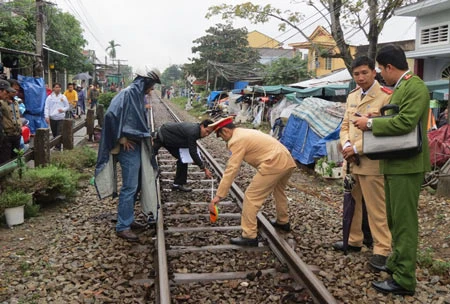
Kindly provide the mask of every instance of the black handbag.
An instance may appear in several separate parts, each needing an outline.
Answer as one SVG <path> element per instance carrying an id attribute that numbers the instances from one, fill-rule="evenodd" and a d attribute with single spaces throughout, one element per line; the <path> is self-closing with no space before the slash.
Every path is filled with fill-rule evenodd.
<path id="1" fill-rule="evenodd" d="M 371 130 L 363 132 L 363 154 L 367 156 L 368 158 L 373 160 L 388 159 L 395 159 L 408 158 L 419 154 L 422 150 L 422 135 L 421 124 L 419 120 L 418 125 L 409 133 L 401 135 L 375 136 Z M 384 105 L 380 110 L 381 116 L 375 119 L 392 118 L 400 111 L 398 105 L 392 104 Z M 386 110 L 392 110 L 396 113 L 392 115 L 384 115 Z"/>

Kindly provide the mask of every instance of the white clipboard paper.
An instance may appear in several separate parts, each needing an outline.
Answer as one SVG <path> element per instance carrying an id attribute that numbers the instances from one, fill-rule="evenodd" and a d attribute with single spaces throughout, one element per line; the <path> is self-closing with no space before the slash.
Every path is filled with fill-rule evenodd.
<path id="1" fill-rule="evenodd" d="M 189 149 L 187 148 L 179 148 L 180 159 L 182 163 L 192 163 L 194 162 L 189 152 Z M 197 152 L 200 158 L 201 160 L 202 158 L 199 150 L 197 147 Z"/>

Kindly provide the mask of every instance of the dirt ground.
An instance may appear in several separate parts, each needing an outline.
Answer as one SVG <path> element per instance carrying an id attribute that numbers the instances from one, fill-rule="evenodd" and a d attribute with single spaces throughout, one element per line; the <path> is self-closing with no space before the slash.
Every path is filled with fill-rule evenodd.
<path id="1" fill-rule="evenodd" d="M 140 242 L 134 245 L 116 237 L 114 230 L 117 203 L 117 199 L 98 200 L 93 186 L 86 182 L 75 201 L 43 208 L 39 216 L 26 220 L 24 224 L 10 229 L 4 226 L 0 228 L 0 303 L 152 303 L 154 299 L 153 275 L 154 230 L 150 229 L 139 234 Z M 324 179 L 313 172 L 303 169 L 297 169 L 291 179 L 287 193 L 290 200 L 290 214 L 294 229 L 290 237 L 297 242 L 296 252 L 309 264 L 320 266 L 322 270 L 319 275 L 336 298 L 343 303 L 450 303 L 450 270 L 437 275 L 431 267 L 419 266 L 417 271 L 418 289 L 414 297 L 396 297 L 379 295 L 370 288 L 370 282 L 377 277 L 365 270 L 370 250 L 364 247 L 361 255 L 344 256 L 331 250 L 331 244 L 340 238 L 343 189 L 340 181 Z M 421 193 L 418 213 L 420 221 L 419 256 L 424 260 L 432 258 L 442 262 L 443 267 L 450 264 L 450 199 L 437 196 L 427 187 Z M 204 142 L 225 151 L 224 144 L 211 137 Z M 85 170 L 93 175 L 93 167 Z M 271 206 L 262 212 L 271 212 Z"/>

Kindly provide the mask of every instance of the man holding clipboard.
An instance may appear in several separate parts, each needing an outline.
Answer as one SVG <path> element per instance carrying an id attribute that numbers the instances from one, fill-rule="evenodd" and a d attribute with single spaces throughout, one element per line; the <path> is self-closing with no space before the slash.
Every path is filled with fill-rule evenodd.
<path id="1" fill-rule="evenodd" d="M 174 123 L 171 122 L 163 124 L 153 135 L 153 144 L 155 155 L 157 154 L 159 149 L 163 147 L 167 149 L 171 155 L 177 159 L 177 168 L 172 190 L 177 191 L 189 192 L 193 190 L 186 186 L 188 169 L 188 163 L 192 162 L 185 157 L 181 158 L 183 153 L 182 149 L 188 149 L 189 153 L 190 159 L 204 171 L 207 179 L 212 178 L 212 174 L 204 164 L 199 155 L 197 149 L 197 140 L 207 136 L 214 130 L 208 127 L 213 121 L 207 119 L 199 123 L 190 123 L 186 122 Z"/>

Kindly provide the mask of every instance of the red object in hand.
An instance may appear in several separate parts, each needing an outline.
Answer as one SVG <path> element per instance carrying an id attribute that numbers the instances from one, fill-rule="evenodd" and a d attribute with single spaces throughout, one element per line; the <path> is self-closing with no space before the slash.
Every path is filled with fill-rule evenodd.
<path id="1" fill-rule="evenodd" d="M 210 211 L 210 221 L 211 223 L 215 223 L 216 222 L 218 218 L 219 212 L 217 205 L 215 205 L 215 213 L 214 213 Z"/>

